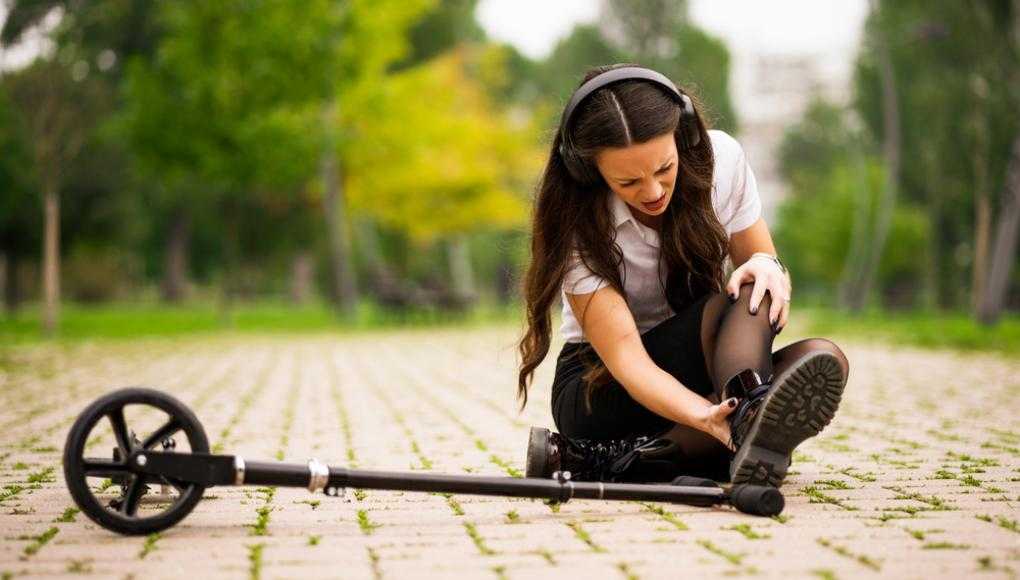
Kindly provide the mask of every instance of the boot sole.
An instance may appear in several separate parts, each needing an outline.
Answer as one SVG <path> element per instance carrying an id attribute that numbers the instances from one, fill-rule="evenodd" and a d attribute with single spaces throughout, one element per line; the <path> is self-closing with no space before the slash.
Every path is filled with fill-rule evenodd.
<path id="1" fill-rule="evenodd" d="M 779 486 L 786 474 L 792 452 L 801 442 L 819 433 L 833 419 L 844 389 L 845 378 L 837 358 L 832 353 L 815 351 L 804 355 L 775 380 L 772 388 L 766 396 L 742 445 L 731 462 L 730 475 L 733 483 Z"/>
<path id="2" fill-rule="evenodd" d="M 551 473 L 546 473 L 549 454 L 549 442 L 551 433 L 549 429 L 538 427 L 531 427 L 529 437 L 526 466 L 526 477 L 531 478 L 547 478 L 551 477 Z"/>

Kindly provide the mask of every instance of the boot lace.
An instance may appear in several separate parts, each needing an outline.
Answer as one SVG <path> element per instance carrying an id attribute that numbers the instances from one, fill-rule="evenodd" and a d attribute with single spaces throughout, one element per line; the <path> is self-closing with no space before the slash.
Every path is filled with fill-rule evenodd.
<path id="1" fill-rule="evenodd" d="M 630 465 L 630 461 L 619 461 L 630 456 L 635 449 L 640 447 L 652 439 L 648 436 L 640 436 L 632 439 L 604 440 L 589 440 L 579 439 L 571 440 L 571 444 L 585 458 L 581 472 L 572 474 L 574 480 L 611 481 L 620 472 Z"/>

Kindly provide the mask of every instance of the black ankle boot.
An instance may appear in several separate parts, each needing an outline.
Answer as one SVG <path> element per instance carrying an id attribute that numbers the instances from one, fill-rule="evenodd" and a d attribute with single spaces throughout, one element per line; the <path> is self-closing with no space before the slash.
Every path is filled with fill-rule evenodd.
<path id="1" fill-rule="evenodd" d="M 771 388 L 771 376 L 765 381 L 754 369 L 747 369 L 735 375 L 724 387 L 721 400 L 725 401 L 732 397 L 737 397 L 737 407 L 727 418 L 731 428 L 731 441 L 736 449 L 740 448 L 766 396 Z"/>
<path id="2" fill-rule="evenodd" d="M 682 456 L 678 448 L 671 440 L 652 436 L 642 436 L 625 439 L 605 440 L 572 439 L 539 427 L 532 427 L 529 439 L 526 472 L 527 477 L 550 478 L 557 471 L 570 472 L 571 479 L 578 481 L 637 482 L 670 481 L 680 473 Z"/>
<path id="3" fill-rule="evenodd" d="M 731 436 L 736 452 L 730 466 L 730 475 L 733 483 L 748 483 L 777 486 L 781 484 L 791 463 L 793 450 L 803 441 L 818 434 L 832 419 L 838 406 L 846 380 L 839 362 L 834 355 L 826 351 L 815 351 L 806 354 L 790 365 L 781 373 L 764 381 L 753 371 L 747 369 L 731 380 L 724 390 L 724 396 L 740 396 L 738 392 L 744 393 L 735 410 L 730 416 Z"/>

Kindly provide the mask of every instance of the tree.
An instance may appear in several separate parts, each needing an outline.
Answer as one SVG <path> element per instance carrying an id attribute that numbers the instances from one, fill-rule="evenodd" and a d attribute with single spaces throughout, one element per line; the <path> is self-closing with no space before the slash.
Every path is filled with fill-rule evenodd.
<path id="1" fill-rule="evenodd" d="M 876 277 L 891 225 L 900 184 L 901 160 L 901 119 L 896 77 L 890 53 L 889 40 L 882 29 L 878 29 L 872 37 L 881 86 L 882 136 L 882 151 L 885 164 L 885 178 L 870 247 L 863 260 L 857 279 L 849 285 L 851 289 L 847 294 L 847 304 L 852 312 L 858 312 L 863 309 L 869 296 Z M 877 10 L 878 0 L 872 0 L 872 10 Z"/>
<path id="2" fill-rule="evenodd" d="M 977 307 L 978 320 L 985 324 L 994 324 L 1000 315 L 1010 283 L 1010 276 L 1015 267 L 1017 259 L 1018 231 L 1020 227 L 1020 128 L 1013 139 L 1006 177 L 1004 184 L 986 280 Z M 1011 33 L 1008 37 L 1002 61 L 1020 64 L 1020 3 L 1014 1 L 1012 5 L 1012 24 L 1007 20 L 1006 25 L 1011 27 Z M 1020 108 L 1020 66 L 1012 66 L 1007 69 L 1006 86 L 1012 99 L 1014 112 Z"/>
<path id="3" fill-rule="evenodd" d="M 899 103 L 901 152 L 899 195 L 902 200 L 926 204 L 933 230 L 941 234 L 931 239 L 928 262 L 940 270 L 926 274 L 936 292 L 935 304 L 959 307 L 977 307 L 983 284 L 991 275 L 992 207 L 996 207 L 996 196 L 1007 195 L 1004 184 L 1012 145 L 1020 128 L 1017 116 L 1017 73 L 1020 63 L 1012 30 L 1016 20 L 1016 5 L 1006 0 L 983 0 L 969 3 L 906 1 L 880 3 L 869 15 L 855 77 L 855 106 L 866 126 L 877 141 L 888 141 L 883 125 L 884 97 L 881 47 L 887 47 L 889 68 L 896 79 L 896 98 Z"/>
<path id="4" fill-rule="evenodd" d="M 36 171 L 44 213 L 42 282 L 44 296 L 43 331 L 51 335 L 56 332 L 59 321 L 60 291 L 60 190 L 64 176 L 84 145 L 96 116 L 90 109 L 100 102 L 99 87 L 85 79 L 78 81 L 72 79 L 70 71 L 56 58 L 37 60 L 27 68 L 5 78 L 13 105 L 24 122 L 26 139 L 30 141 L 32 164 Z"/>
<path id="5" fill-rule="evenodd" d="M 4 152 L 0 157 L 0 311 L 13 312 L 17 309 L 20 298 L 18 283 L 19 266 L 28 256 L 35 255 L 38 242 L 39 219 L 32 219 L 39 214 L 40 198 L 33 193 L 38 189 L 31 179 L 31 172 L 24 169 L 31 166 L 31 155 L 24 134 L 25 128 L 18 121 L 17 113 L 6 94 L 7 84 L 0 84 L 0 151 Z"/>
<path id="6" fill-rule="evenodd" d="M 297 4 L 281 2 L 253 4 L 237 0 L 217 3 L 187 2 L 162 4 L 159 20 L 164 33 L 152 67 L 133 62 L 129 74 L 127 126 L 136 151 L 150 164 L 152 173 L 164 176 L 174 191 L 180 183 L 205 183 L 201 197 L 224 217 L 227 264 L 232 272 L 245 252 L 239 237 L 244 227 L 238 220 L 247 207 L 307 193 L 320 200 L 331 248 L 332 294 L 341 309 L 348 310 L 353 303 L 349 242 L 345 214 L 343 150 L 353 145 L 345 129 L 371 105 L 376 89 L 391 63 L 400 58 L 406 49 L 404 32 L 428 3 L 355 0 L 341 5 L 325 0 Z M 225 295 L 229 304 L 231 274 Z"/>
<path id="7" fill-rule="evenodd" d="M 147 22 L 152 3 L 144 0 L 128 0 L 116 3 L 89 3 L 66 0 L 13 0 L 0 34 L 0 44 L 6 47 L 18 43 L 26 31 L 38 25 L 49 15 L 59 12 L 61 21 L 50 34 L 56 49 L 45 52 L 27 69 L 8 76 L 12 97 L 21 109 L 33 144 L 32 167 L 38 175 L 37 183 L 42 192 L 44 215 L 43 256 L 44 328 L 47 333 L 55 332 L 59 318 L 61 250 L 77 230 L 93 235 L 110 235 L 110 229 L 101 226 L 92 231 L 85 231 L 94 224 L 79 212 L 88 200 L 79 198 L 78 193 L 87 196 L 110 186 L 104 179 L 116 173 L 108 169 L 122 165 L 120 158 L 112 161 L 106 171 L 89 171 L 92 160 L 108 161 L 119 156 L 121 152 L 101 135 L 103 122 L 116 104 L 113 94 L 124 56 L 150 50 L 154 32 Z M 77 218 L 70 233 L 60 219 L 61 211 L 67 205 Z"/>
<path id="8" fill-rule="evenodd" d="M 779 166 L 784 179 L 790 184 L 791 194 L 780 207 L 778 225 L 774 233 L 777 245 L 795 250 L 786 253 L 790 268 L 797 274 L 797 283 L 802 295 L 816 295 L 828 303 L 827 297 L 838 295 L 838 304 L 846 305 L 859 280 L 860 265 L 867 257 L 881 202 L 886 168 L 861 130 L 852 124 L 852 112 L 822 100 L 814 100 L 808 107 L 803 118 L 785 132 L 779 151 Z M 933 236 L 922 209 L 916 204 L 904 202 L 896 204 L 889 220 L 886 248 L 875 271 L 875 282 L 886 305 L 911 306 L 916 297 L 914 280 L 922 274 L 925 265 L 916 258 L 925 252 L 926 245 Z"/>
<path id="9" fill-rule="evenodd" d="M 448 252 L 456 292 L 470 295 L 472 291 L 464 235 L 489 228 L 505 229 L 522 225 L 527 213 L 524 199 L 518 192 L 526 190 L 539 168 L 540 158 L 536 144 L 537 129 L 531 124 L 520 125 L 495 109 L 484 87 L 465 72 L 472 66 L 502 66 L 486 57 L 499 47 L 464 46 L 397 75 L 387 82 L 374 104 L 387 115 L 363 115 L 354 126 L 361 146 L 349 149 L 343 161 L 350 168 L 348 190 L 353 209 L 377 219 L 385 226 L 408 232 L 413 243 L 421 245 L 443 238 L 452 240 Z"/>

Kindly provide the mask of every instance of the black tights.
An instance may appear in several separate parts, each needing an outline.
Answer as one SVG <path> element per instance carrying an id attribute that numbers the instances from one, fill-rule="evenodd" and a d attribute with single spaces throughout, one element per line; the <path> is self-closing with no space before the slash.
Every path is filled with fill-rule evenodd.
<path id="1" fill-rule="evenodd" d="M 792 343 L 772 353 L 774 334 L 769 320 L 770 296 L 767 292 L 754 315 L 749 312 L 750 296 L 754 285 L 745 283 L 740 289 L 738 300 L 731 302 L 725 293 L 712 294 L 706 301 L 702 315 L 701 340 L 706 365 L 715 391 L 707 397 L 714 403 L 719 403 L 723 388 L 731 378 L 746 369 L 753 369 L 765 380 L 780 373 L 807 352 L 823 350 L 831 352 L 841 364 L 844 378 L 848 376 L 848 361 L 840 349 L 830 341 L 818 338 L 811 338 Z M 677 424 L 665 435 L 677 443 L 686 456 L 692 459 L 730 454 L 729 450 L 718 440 L 704 432 L 689 426 Z"/>

